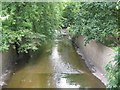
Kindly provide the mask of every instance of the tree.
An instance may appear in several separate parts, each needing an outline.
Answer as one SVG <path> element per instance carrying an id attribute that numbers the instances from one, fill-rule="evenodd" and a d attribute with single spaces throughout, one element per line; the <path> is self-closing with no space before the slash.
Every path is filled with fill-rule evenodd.
<path id="1" fill-rule="evenodd" d="M 37 2 L 34 3 L 30 2 L 3 2 L 2 5 L 2 17 L 9 15 L 9 18 L 5 20 L 2 20 L 2 33 L 0 41 L 1 41 L 0 48 L 1 51 L 8 51 L 9 47 L 11 46 L 17 50 L 19 54 L 19 52 L 25 52 L 27 53 L 29 49 L 33 50 L 37 50 L 39 46 L 46 42 L 54 37 L 54 35 L 55 29 L 59 28 L 59 26 L 61 23 L 60 6 L 62 6 L 63 5 L 59 3 Z"/>

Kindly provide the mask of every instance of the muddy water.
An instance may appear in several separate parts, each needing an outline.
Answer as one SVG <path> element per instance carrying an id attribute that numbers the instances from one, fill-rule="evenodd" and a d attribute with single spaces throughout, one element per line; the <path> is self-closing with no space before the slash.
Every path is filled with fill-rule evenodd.
<path id="1" fill-rule="evenodd" d="M 64 37 L 63 39 L 56 40 L 52 43 L 47 45 L 41 46 L 43 47 L 39 49 L 38 52 L 34 53 L 32 57 L 29 61 L 29 62 L 22 66 L 20 66 L 7 82 L 4 88 L 103 88 L 105 87 L 101 81 L 96 78 L 96 77 L 92 75 L 88 68 L 86 66 L 84 62 L 84 60 L 82 60 L 80 56 L 78 56 L 73 47 L 70 41 L 68 40 Z"/>

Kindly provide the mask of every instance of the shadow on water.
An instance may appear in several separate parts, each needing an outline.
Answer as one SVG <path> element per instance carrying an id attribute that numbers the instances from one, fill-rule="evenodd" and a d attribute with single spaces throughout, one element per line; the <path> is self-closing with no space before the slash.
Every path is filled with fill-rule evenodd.
<path id="1" fill-rule="evenodd" d="M 39 50 L 33 53 L 32 54 L 31 58 L 29 61 L 29 62 L 22 66 L 22 68 L 16 70 L 15 74 L 7 81 L 7 85 L 4 86 L 4 88 L 103 88 L 105 87 L 101 81 L 94 76 L 92 74 L 87 67 L 84 62 L 81 58 L 75 51 L 70 41 L 65 37 L 64 37 L 61 39 L 56 40 L 52 43 L 50 43 L 39 48 Z"/>

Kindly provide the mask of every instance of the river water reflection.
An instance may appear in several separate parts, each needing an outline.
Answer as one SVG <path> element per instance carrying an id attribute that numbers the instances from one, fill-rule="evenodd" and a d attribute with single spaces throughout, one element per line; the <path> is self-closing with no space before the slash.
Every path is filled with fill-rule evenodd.
<path id="1" fill-rule="evenodd" d="M 84 62 L 81 58 L 75 51 L 71 43 L 68 39 L 64 37 L 64 38 L 59 40 L 55 40 L 54 42 L 47 45 L 42 46 L 42 50 L 41 48 L 35 53 L 34 53 L 32 57 L 26 65 L 24 65 L 20 68 L 16 70 L 15 74 L 10 77 L 12 78 L 9 79 L 4 87 L 5 88 L 103 88 L 105 87 L 101 81 L 94 76 L 92 74 L 86 66 Z"/>

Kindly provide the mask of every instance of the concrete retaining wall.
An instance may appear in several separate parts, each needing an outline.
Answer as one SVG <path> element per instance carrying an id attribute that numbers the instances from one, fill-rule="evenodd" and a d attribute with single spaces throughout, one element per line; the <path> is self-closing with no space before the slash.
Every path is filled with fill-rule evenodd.
<path id="1" fill-rule="evenodd" d="M 16 59 L 16 55 L 17 57 L 16 52 L 14 49 L 13 50 L 11 47 L 9 51 L 5 53 L 0 53 L 1 54 L 2 54 L 2 72 L 3 74 L 6 70 L 6 68 L 7 70 Z"/>
<path id="2" fill-rule="evenodd" d="M 7 78 L 8 77 L 13 65 L 13 64 L 15 61 L 17 57 L 16 52 L 14 49 L 10 48 L 8 52 L 2 53 L 0 53 L 0 63 L 1 67 L 0 68 L 1 68 L 1 72 L 0 73 L 1 73 L 0 78 L 0 86 L 3 86 L 1 85 L 5 83 L 4 82 Z"/>
<path id="3" fill-rule="evenodd" d="M 92 69 L 91 70 L 95 72 L 99 72 L 100 73 L 96 73 L 99 79 L 100 78 L 102 81 L 103 79 L 104 84 L 107 84 L 107 81 L 105 77 L 100 77 L 102 76 L 100 75 L 105 76 L 103 75 L 107 73 L 104 68 L 105 63 L 106 64 L 113 59 L 114 54 L 114 50 L 99 43 L 98 43 L 95 41 L 94 40 L 90 41 L 90 43 L 86 46 L 84 46 L 84 38 L 86 37 L 82 36 L 79 36 L 75 41 L 77 46 L 79 47 L 79 53 L 82 55 L 86 62 L 88 67 Z"/>

